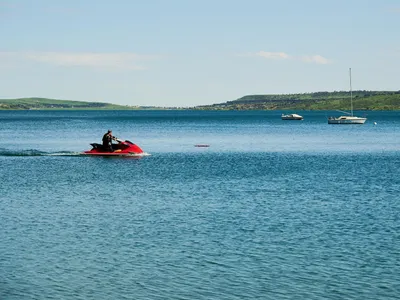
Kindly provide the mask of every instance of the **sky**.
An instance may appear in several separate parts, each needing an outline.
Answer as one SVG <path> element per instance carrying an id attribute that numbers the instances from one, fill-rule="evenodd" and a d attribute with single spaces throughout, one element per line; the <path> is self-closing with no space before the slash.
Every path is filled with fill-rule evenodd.
<path id="1" fill-rule="evenodd" d="M 226 102 L 252 94 L 283 94 L 349 90 L 349 68 L 352 69 L 352 90 L 400 90 L 400 0 L 179 0 L 57 0 L 0 0 L 0 99 L 39 97 L 69 100 L 104 102 L 126 105 L 177 107 L 188 107 Z"/>

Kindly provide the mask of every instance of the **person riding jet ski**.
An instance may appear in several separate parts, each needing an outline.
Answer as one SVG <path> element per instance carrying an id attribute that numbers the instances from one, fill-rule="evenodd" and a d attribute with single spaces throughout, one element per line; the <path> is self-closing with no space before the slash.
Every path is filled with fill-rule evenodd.
<path id="1" fill-rule="evenodd" d="M 92 149 L 83 152 L 82 154 L 86 155 L 101 156 L 142 156 L 146 153 L 137 145 L 128 140 L 121 140 L 113 136 L 111 130 L 108 130 L 103 136 L 102 140 L 102 144 L 96 143 L 91 143 Z M 113 144 L 113 140 L 114 141 L 118 142 Z"/>
<path id="2" fill-rule="evenodd" d="M 113 150 L 112 141 L 118 139 L 112 135 L 112 130 L 108 130 L 107 133 L 104 134 L 102 140 L 102 142 L 104 150 L 111 152 L 115 151 Z"/>

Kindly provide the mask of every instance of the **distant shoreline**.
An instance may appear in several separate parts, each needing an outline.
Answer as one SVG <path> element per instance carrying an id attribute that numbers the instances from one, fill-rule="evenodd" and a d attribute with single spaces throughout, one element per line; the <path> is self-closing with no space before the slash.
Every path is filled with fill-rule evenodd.
<path id="1" fill-rule="evenodd" d="M 208 109 L 186 108 L 172 108 L 164 109 L 166 108 L 143 109 L 92 109 L 82 108 L 78 109 L 72 108 L 73 109 L 67 108 L 61 108 L 53 109 L 49 108 L 37 109 L 4 109 L 0 108 L 0 111 L 44 111 L 216 111 L 220 112 L 241 111 L 283 111 L 290 112 L 294 111 L 298 112 L 309 111 L 338 111 L 338 112 L 347 110 L 327 109 Z M 387 111 L 400 111 L 400 108 L 396 109 L 353 109 L 358 112 Z"/>
<path id="2" fill-rule="evenodd" d="M 91 102 L 53 99 L 45 98 L 29 98 L 7 99 L 0 99 L 0 110 L 216 110 L 220 111 L 261 110 L 269 111 L 280 110 L 308 110 L 312 111 L 343 110 L 350 110 L 350 93 L 345 91 L 333 92 L 321 92 L 297 94 L 284 94 L 248 95 L 235 100 L 209 105 L 202 105 L 190 107 L 169 107 L 120 105 L 102 102 Z M 353 91 L 353 110 L 360 111 L 384 111 L 382 110 L 395 111 L 400 110 L 400 91 Z"/>

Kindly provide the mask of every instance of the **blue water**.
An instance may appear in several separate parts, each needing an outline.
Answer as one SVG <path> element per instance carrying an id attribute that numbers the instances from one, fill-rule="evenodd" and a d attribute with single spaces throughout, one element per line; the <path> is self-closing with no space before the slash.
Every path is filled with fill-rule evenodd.
<path id="1" fill-rule="evenodd" d="M 369 112 L 365 125 L 327 125 L 327 112 L 298 112 L 305 117 L 304 121 L 282 121 L 278 112 L 113 111 L 0 111 L 0 299 L 361 299 L 399 299 L 400 295 L 400 129 L 400 112 Z M 139 159 L 88 157 L 80 156 L 79 152 L 90 148 L 89 143 L 98 142 L 109 127 L 117 137 L 134 141 L 151 155 Z M 210 148 L 195 148 L 194 144 L 209 144 Z"/>

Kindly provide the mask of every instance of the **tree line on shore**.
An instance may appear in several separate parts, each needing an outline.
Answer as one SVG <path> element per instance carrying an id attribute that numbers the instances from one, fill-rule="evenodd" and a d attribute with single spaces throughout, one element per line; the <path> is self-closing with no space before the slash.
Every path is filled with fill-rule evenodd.
<path id="1" fill-rule="evenodd" d="M 337 91 L 333 92 L 321 92 L 297 94 L 284 94 L 248 95 L 235 100 L 222 103 L 196 107 L 199 109 L 216 110 L 286 110 L 290 109 L 303 110 L 343 110 L 350 109 L 350 100 L 352 95 L 354 109 L 359 110 L 400 110 L 400 91 L 353 91 L 352 93 L 344 91 Z"/>
<path id="2" fill-rule="evenodd" d="M 352 93 L 344 91 L 336 91 L 334 92 L 320 92 L 296 94 L 277 94 L 255 95 L 247 95 L 238 99 L 221 103 L 184 108 L 180 107 L 179 109 L 210 110 L 290 110 L 294 109 L 299 110 L 346 110 L 350 109 L 350 99 L 352 95 L 354 110 L 400 110 L 400 91 L 353 91 Z M 106 110 L 147 109 L 178 109 L 165 107 L 160 108 L 149 106 L 137 106 L 119 105 L 102 102 L 88 102 L 80 101 L 60 100 L 44 98 L 21 98 L 19 99 L 0 99 L 0 109 L 5 110 L 50 109 L 90 109 L 94 110 L 102 109 Z"/>

